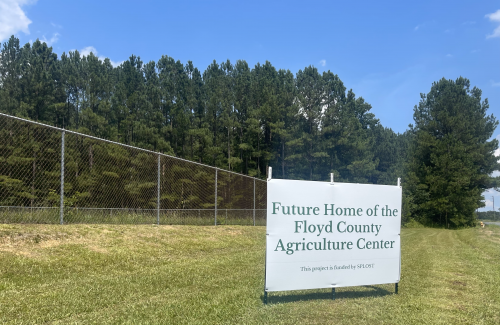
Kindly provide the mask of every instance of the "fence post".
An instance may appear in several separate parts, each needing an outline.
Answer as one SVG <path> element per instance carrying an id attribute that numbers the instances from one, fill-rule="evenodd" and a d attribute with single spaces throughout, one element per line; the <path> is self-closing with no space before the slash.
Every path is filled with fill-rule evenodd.
<path id="1" fill-rule="evenodd" d="M 255 208 L 256 203 L 255 186 L 255 179 L 254 177 L 253 184 L 253 226 L 255 226 L 255 211 L 256 213 Z"/>
<path id="2" fill-rule="evenodd" d="M 216 168 L 215 179 L 215 227 L 217 224 L 217 174 L 218 170 Z"/>
<path id="3" fill-rule="evenodd" d="M 64 221 L 63 217 L 64 213 L 64 162 L 65 142 L 65 131 L 62 131 L 61 138 L 61 167 L 60 188 L 60 224 L 62 225 Z"/>
<path id="4" fill-rule="evenodd" d="M 157 225 L 161 224 L 160 223 L 160 178 L 161 176 L 160 171 L 161 161 L 161 157 L 158 153 L 157 172 Z"/>

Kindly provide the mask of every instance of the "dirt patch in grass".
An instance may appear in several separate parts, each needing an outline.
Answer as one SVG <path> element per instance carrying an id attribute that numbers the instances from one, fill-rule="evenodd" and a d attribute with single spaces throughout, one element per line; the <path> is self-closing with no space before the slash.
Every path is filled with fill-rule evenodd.
<path id="1" fill-rule="evenodd" d="M 466 286 L 468 285 L 464 282 L 458 281 L 452 281 L 451 283 L 454 285 L 462 286 Z"/>

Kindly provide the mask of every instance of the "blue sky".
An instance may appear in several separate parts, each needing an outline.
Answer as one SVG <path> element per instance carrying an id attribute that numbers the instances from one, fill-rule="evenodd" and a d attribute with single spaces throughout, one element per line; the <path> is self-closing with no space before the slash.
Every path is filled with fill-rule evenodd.
<path id="1" fill-rule="evenodd" d="M 373 106 L 372 110 L 384 126 L 390 127 L 397 132 L 404 132 L 412 121 L 413 107 L 418 103 L 421 93 L 428 93 L 433 82 L 441 78 L 454 79 L 462 75 L 483 91 L 483 98 L 488 98 L 491 112 L 500 119 L 500 2 L 496 1 L 360 1 L 252 1 L 245 2 L 227 1 L 124 1 L 0 0 L 0 43 L 14 33 L 24 43 L 37 39 L 44 40 L 59 54 L 76 49 L 85 53 L 92 49 L 100 57 L 109 57 L 116 65 L 133 54 L 140 56 L 143 61 L 158 60 L 163 54 L 185 63 L 190 60 L 202 71 L 214 60 L 220 61 L 244 59 L 252 66 L 259 62 L 270 61 L 277 69 L 288 69 L 294 73 L 307 66 L 314 65 L 321 71 L 331 70 L 339 76 L 347 88 L 351 88 Z M 500 127 L 493 136 L 500 138 Z"/>

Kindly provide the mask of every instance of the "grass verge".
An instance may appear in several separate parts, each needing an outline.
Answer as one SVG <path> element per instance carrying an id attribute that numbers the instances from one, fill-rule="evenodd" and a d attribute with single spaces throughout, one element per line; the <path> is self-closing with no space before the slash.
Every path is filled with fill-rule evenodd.
<path id="1" fill-rule="evenodd" d="M 224 324 L 500 324 L 500 227 L 491 226 L 484 229 L 447 230 L 422 228 L 402 230 L 402 277 L 398 295 L 394 295 L 394 284 L 337 289 L 337 300 L 331 301 L 330 289 L 271 293 L 267 307 L 262 304 L 263 288 L 265 227 L 222 226 L 216 227 L 129 225 L 0 225 L 0 323 L 7 324 Z"/>

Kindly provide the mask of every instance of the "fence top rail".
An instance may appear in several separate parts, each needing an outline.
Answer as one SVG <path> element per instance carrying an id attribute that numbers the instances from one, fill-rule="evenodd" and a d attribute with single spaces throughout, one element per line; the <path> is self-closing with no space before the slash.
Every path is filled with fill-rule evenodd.
<path id="1" fill-rule="evenodd" d="M 61 128 L 22 118 L 6 114 L 0 112 L 0 116 L 6 117 L 24 122 L 33 124 L 59 131 L 77 135 L 104 142 L 121 146 L 149 153 L 166 157 L 185 162 L 195 164 L 201 166 L 206 167 L 225 172 L 245 177 L 259 181 L 265 182 L 267 181 L 253 177 L 243 174 L 231 171 L 208 165 L 196 162 L 185 159 L 154 151 L 117 142 L 81 133 Z"/>
<path id="2" fill-rule="evenodd" d="M 15 208 L 32 209 L 60 209 L 60 207 L 48 207 L 28 206 L 0 206 L 0 208 Z"/>
<path id="3" fill-rule="evenodd" d="M 138 208 L 103 208 L 81 207 L 68 207 L 66 206 L 63 208 L 68 209 L 91 210 L 129 210 L 152 211 L 208 211 L 214 211 L 214 208 L 210 209 L 154 209 L 148 208 L 150 209 Z M 0 208 L 4 208 L 27 209 L 59 209 L 59 207 L 41 207 L 19 206 L 0 206 Z M 251 209 L 245 209 L 220 208 L 216 209 L 222 211 L 226 210 L 231 211 L 237 211 L 239 210 L 244 211 L 248 211 L 259 210 L 266 211 L 266 209 L 257 209 L 259 208 L 254 209 L 250 208 Z"/>

